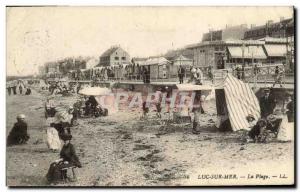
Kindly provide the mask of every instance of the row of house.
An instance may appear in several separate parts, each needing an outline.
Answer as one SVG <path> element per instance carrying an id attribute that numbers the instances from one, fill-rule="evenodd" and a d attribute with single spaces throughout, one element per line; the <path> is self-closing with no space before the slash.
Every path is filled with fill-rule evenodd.
<path id="1" fill-rule="evenodd" d="M 44 72 L 48 74 L 54 74 L 63 75 L 67 73 L 71 70 L 81 70 L 96 67 L 120 66 L 133 64 L 137 66 L 148 66 L 150 73 L 156 76 L 165 78 L 175 75 L 180 65 L 184 65 L 187 70 L 192 66 L 203 68 L 212 68 L 216 69 L 233 68 L 237 65 L 254 65 L 275 64 L 279 63 L 286 64 L 287 69 L 293 71 L 294 67 L 294 19 L 282 19 L 278 22 L 268 21 L 266 25 L 257 26 L 251 25 L 250 29 L 244 24 L 236 26 L 226 26 L 224 29 L 212 31 L 211 29 L 208 33 L 203 34 L 202 41 L 199 43 L 188 45 L 182 49 L 172 50 L 163 55 L 145 58 L 131 58 L 128 52 L 123 49 L 119 46 L 114 46 L 103 52 L 99 58 L 78 59 L 70 58 L 55 62 L 46 63 L 44 67 Z M 168 73 L 162 72 L 168 69 Z"/>

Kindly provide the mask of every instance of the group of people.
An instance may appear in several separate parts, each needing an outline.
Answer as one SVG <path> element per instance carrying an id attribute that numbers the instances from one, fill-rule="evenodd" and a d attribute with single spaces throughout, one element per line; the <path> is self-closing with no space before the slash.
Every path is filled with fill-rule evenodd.
<path id="1" fill-rule="evenodd" d="M 53 82 L 49 84 L 48 89 L 51 94 L 51 95 L 56 94 L 64 94 L 69 92 L 69 88 L 67 84 L 63 82 L 55 81 L 57 82 Z"/>
<path id="2" fill-rule="evenodd" d="M 274 88 L 276 84 L 279 84 L 281 86 L 279 87 L 283 87 L 282 83 L 284 75 L 284 67 L 280 68 L 278 67 L 280 66 L 276 66 L 274 72 L 273 77 L 274 75 L 274 81 L 273 86 Z M 236 73 L 236 77 L 241 80 L 245 80 L 245 66 L 243 65 L 239 65 L 234 69 Z M 258 75 L 261 71 L 261 70 L 256 63 L 253 67 L 254 81 L 254 83 L 257 83 Z"/>
<path id="3" fill-rule="evenodd" d="M 74 145 L 70 142 L 72 138 L 71 131 L 72 124 L 70 120 L 72 119 L 72 108 L 70 108 L 68 112 L 64 114 L 64 112 L 57 112 L 54 118 L 55 120 L 54 122 L 50 123 L 50 127 L 47 128 L 47 144 L 50 149 L 55 152 L 58 150 L 60 150 L 59 156 L 60 158 L 51 163 L 49 170 L 46 176 L 49 182 L 57 182 L 63 179 L 68 178 L 67 173 L 67 168 L 81 167 L 81 164 L 77 155 L 75 151 Z M 28 134 L 28 126 L 26 120 L 25 114 L 21 114 L 17 116 L 17 121 L 14 125 L 7 138 L 7 145 L 10 146 L 15 145 L 26 144 L 30 137 Z M 61 141 L 63 141 L 63 145 L 61 145 Z"/>
<path id="4" fill-rule="evenodd" d="M 25 86 L 25 84 L 23 81 L 19 80 L 11 80 L 13 81 L 8 81 L 6 84 L 7 91 L 9 96 L 12 94 L 15 95 L 17 95 L 17 87 L 19 91 L 20 96 L 21 95 L 23 94 L 23 90 L 25 90 L 25 95 L 30 95 L 31 93 L 31 88 L 27 86 Z"/>
<path id="5" fill-rule="evenodd" d="M 294 98 L 292 94 L 288 95 L 288 102 L 286 106 L 284 111 L 286 115 L 281 118 L 277 118 L 274 114 L 274 110 L 276 106 L 276 100 L 272 94 L 272 90 L 268 89 L 264 89 L 264 95 L 259 99 L 259 103 L 261 111 L 261 117 L 257 122 L 255 125 L 252 125 L 248 135 L 254 142 L 267 142 L 270 137 L 270 133 L 273 133 L 276 137 L 278 136 L 280 132 L 284 132 L 287 131 L 282 129 L 287 129 L 286 124 L 287 123 L 293 123 L 294 121 Z M 247 119 L 250 124 L 255 121 L 254 117 L 250 115 Z"/>
<path id="6" fill-rule="evenodd" d="M 191 71 L 191 75 L 189 80 L 188 83 L 192 83 L 198 85 L 202 85 L 204 80 L 204 76 L 202 71 L 199 66 L 198 68 L 192 67 L 190 73 Z M 179 84 L 183 84 L 184 82 L 184 78 L 186 74 L 186 70 L 181 64 L 178 69 L 178 72 Z M 209 67 L 207 73 L 208 73 L 208 77 L 213 81 L 212 67 Z"/>
<path id="7" fill-rule="evenodd" d="M 74 119 L 73 115 L 74 111 L 73 107 L 71 105 L 68 109 L 64 110 L 59 110 L 55 112 L 54 120 L 47 129 L 47 143 L 49 148 L 54 151 L 61 150 L 59 155 L 60 159 L 56 160 L 50 164 L 50 167 L 46 176 L 49 182 L 58 182 L 67 178 L 68 178 L 67 171 L 68 168 L 74 168 L 76 167 L 81 168 L 82 166 L 76 153 L 74 146 L 71 142 L 72 136 L 71 129 L 74 125 L 73 123 Z M 61 141 L 63 141 L 63 145 L 61 147 Z"/>

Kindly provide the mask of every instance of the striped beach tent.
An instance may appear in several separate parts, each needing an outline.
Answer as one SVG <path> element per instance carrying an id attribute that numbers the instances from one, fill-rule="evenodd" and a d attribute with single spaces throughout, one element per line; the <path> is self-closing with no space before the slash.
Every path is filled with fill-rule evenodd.
<path id="1" fill-rule="evenodd" d="M 260 117 L 260 108 L 258 100 L 255 94 L 250 87 L 249 84 L 243 82 L 234 77 L 230 74 L 228 74 L 223 83 L 221 87 L 216 88 L 216 101 L 218 114 L 222 111 L 222 113 L 228 115 L 232 129 L 233 131 L 237 131 L 242 129 L 249 130 L 249 124 L 246 118 L 250 114 L 254 116 L 257 121 Z M 222 93 L 218 95 L 217 93 Z M 219 88 L 219 92 L 217 91 Z"/>

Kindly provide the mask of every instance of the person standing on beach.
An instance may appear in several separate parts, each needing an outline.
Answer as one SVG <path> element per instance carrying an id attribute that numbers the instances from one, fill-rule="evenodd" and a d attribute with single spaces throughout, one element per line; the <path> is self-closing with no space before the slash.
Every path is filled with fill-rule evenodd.
<path id="1" fill-rule="evenodd" d="M 10 82 L 7 82 L 6 85 L 8 92 L 9 97 L 11 94 L 11 88 L 12 90 Z"/>
<path id="2" fill-rule="evenodd" d="M 286 107 L 287 110 L 286 115 L 287 113 L 288 122 L 294 122 L 294 95 L 289 95 L 289 101 Z"/>
<path id="3" fill-rule="evenodd" d="M 196 91 L 196 94 L 194 99 L 192 111 L 193 115 L 192 122 L 192 132 L 195 134 L 199 134 L 200 132 L 199 128 L 200 126 L 200 117 L 204 112 L 202 105 L 202 103 L 204 100 L 204 98 L 202 98 L 201 91 Z"/>
<path id="4" fill-rule="evenodd" d="M 16 87 L 17 89 L 17 84 L 16 80 L 13 80 L 12 82 L 12 86 L 13 94 L 16 95 L 17 94 Z"/>
<path id="5" fill-rule="evenodd" d="M 274 98 L 270 96 L 270 89 L 265 89 L 264 92 L 264 96 L 259 99 L 259 103 L 261 111 L 261 117 L 264 118 L 268 116 L 273 113 L 274 110 L 276 106 L 276 102 Z"/>
<path id="6" fill-rule="evenodd" d="M 19 83 L 19 93 L 22 95 L 23 88 L 21 83 Z"/>

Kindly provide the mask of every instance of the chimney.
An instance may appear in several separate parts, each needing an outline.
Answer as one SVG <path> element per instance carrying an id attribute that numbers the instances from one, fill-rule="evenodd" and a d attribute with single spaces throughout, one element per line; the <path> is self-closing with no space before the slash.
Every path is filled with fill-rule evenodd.
<path id="1" fill-rule="evenodd" d="M 281 23 L 284 19 L 284 17 L 280 17 L 280 21 Z"/>
<path id="2" fill-rule="evenodd" d="M 255 27 L 257 25 L 255 24 L 251 24 L 250 27 L 251 29 Z"/>
<path id="3" fill-rule="evenodd" d="M 247 28 L 247 24 L 241 24 L 241 28 Z"/>
<path id="4" fill-rule="evenodd" d="M 267 24 L 268 22 L 268 26 L 269 25 L 273 24 L 273 20 L 268 20 Z"/>

